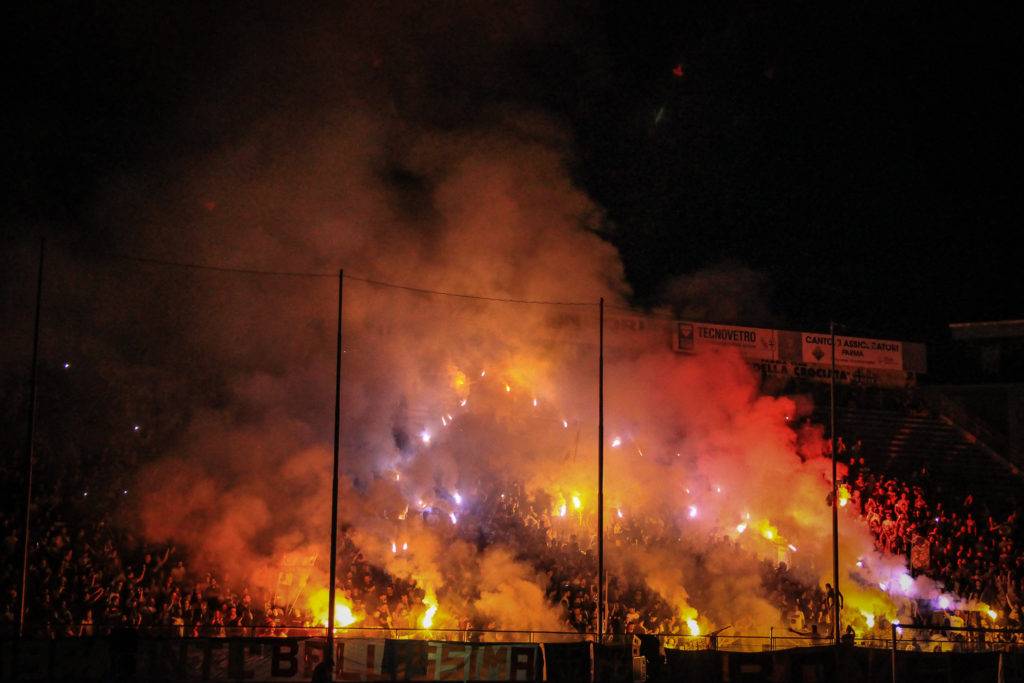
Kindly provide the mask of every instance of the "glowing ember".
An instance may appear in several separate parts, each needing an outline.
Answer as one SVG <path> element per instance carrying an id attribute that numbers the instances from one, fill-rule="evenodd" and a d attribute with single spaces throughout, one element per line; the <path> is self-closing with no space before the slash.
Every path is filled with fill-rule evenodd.
<path id="1" fill-rule="evenodd" d="M 393 554 L 397 552 L 397 544 L 394 542 L 392 542 L 391 545 L 391 550 Z"/>
<path id="2" fill-rule="evenodd" d="M 620 437 L 614 437 L 611 444 L 613 448 L 616 448 L 620 446 L 622 442 Z"/>
<path id="3" fill-rule="evenodd" d="M 431 439 L 431 434 L 425 430 L 421 432 L 420 437 L 423 444 L 429 444 Z"/>
<path id="4" fill-rule="evenodd" d="M 840 507 L 844 507 L 848 504 L 850 500 L 851 494 L 849 486 L 845 484 L 841 484 L 838 488 L 838 492 L 837 494 L 839 505 Z"/>
<path id="5" fill-rule="evenodd" d="M 773 540 L 775 535 L 774 530 L 770 529 L 764 529 L 762 532 L 763 537 L 769 540 Z"/>
<path id="6" fill-rule="evenodd" d="M 457 504 L 461 505 L 462 503 L 462 497 L 458 491 L 455 491 L 453 495 L 454 500 Z"/>
<path id="7" fill-rule="evenodd" d="M 689 505 L 688 508 L 688 515 L 691 519 L 697 517 L 698 513 L 698 508 L 694 505 Z"/>
<path id="8" fill-rule="evenodd" d="M 883 591 L 887 591 L 888 589 L 888 585 L 884 582 L 879 582 L 878 587 Z"/>
<path id="9" fill-rule="evenodd" d="M 467 378 L 464 372 L 460 370 L 454 370 L 452 373 L 452 379 L 451 383 L 454 390 L 461 393 L 466 389 L 468 383 Z"/>
<path id="10" fill-rule="evenodd" d="M 744 533 L 748 525 L 744 522 L 737 525 L 736 530 L 740 534 Z"/>
<path id="11" fill-rule="evenodd" d="M 509 384 L 505 384 L 505 388 L 504 386 L 506 392 L 511 392 L 511 387 Z"/>
<path id="12" fill-rule="evenodd" d="M 449 512 L 449 518 L 451 522 L 453 525 L 457 524 L 458 519 L 455 513 L 451 512 L 450 514 Z"/>
<path id="13" fill-rule="evenodd" d="M 797 552 L 797 550 L 798 550 L 796 546 L 792 544 L 788 544 L 788 548 L 793 552 Z"/>
<path id="14" fill-rule="evenodd" d="M 564 419 L 562 421 L 563 428 L 568 428 L 568 421 Z"/>
<path id="15" fill-rule="evenodd" d="M 537 407 L 538 403 L 538 399 L 534 398 L 532 401 L 532 405 L 535 407 Z"/>
<path id="16" fill-rule="evenodd" d="M 567 513 L 567 507 L 564 503 L 562 504 L 561 504 L 559 508 L 558 513 L 560 517 L 565 517 Z"/>
<path id="17" fill-rule="evenodd" d="M 408 549 L 408 544 L 407 542 L 403 542 L 402 546 L 402 550 L 405 551 L 409 550 Z"/>
<path id="18" fill-rule="evenodd" d="M 579 510 L 581 509 L 582 505 L 581 499 L 576 495 L 571 496 L 571 501 L 574 509 Z"/>
<path id="19" fill-rule="evenodd" d="M 462 399 L 459 404 L 462 407 L 466 406 L 468 402 L 468 399 Z"/>
<path id="20" fill-rule="evenodd" d="M 620 507 L 618 510 L 617 508 L 617 515 L 620 519 L 623 518 L 623 513 Z"/>

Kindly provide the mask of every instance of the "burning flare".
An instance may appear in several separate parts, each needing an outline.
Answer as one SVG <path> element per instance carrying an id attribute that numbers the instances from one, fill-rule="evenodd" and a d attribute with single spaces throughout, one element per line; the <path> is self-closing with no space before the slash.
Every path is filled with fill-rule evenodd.
<path id="1" fill-rule="evenodd" d="M 429 594 L 423 598 L 423 604 L 427 605 L 427 609 L 420 618 L 420 627 L 424 629 L 429 629 L 433 627 L 433 620 L 438 610 L 438 606 L 436 603 L 436 598 L 431 594 Z"/>
<path id="2" fill-rule="evenodd" d="M 347 627 L 362 620 L 362 615 L 357 615 L 352 611 L 353 604 L 344 594 L 336 591 L 335 598 L 334 621 L 335 627 Z M 318 623 L 325 627 L 329 626 L 329 591 L 326 587 L 315 590 L 311 595 L 307 604 L 311 612 L 316 616 Z"/>

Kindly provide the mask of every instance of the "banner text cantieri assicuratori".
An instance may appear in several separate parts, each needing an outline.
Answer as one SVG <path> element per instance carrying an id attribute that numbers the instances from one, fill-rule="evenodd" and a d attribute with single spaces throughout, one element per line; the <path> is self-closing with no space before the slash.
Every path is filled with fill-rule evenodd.
<path id="1" fill-rule="evenodd" d="M 677 352 L 698 354 L 712 349 L 735 348 L 767 377 L 776 378 L 794 377 L 817 381 L 829 381 L 831 374 L 832 352 L 832 337 L 828 333 L 791 331 L 684 321 L 675 321 L 674 326 L 674 347 Z M 916 376 L 926 372 L 926 349 L 923 344 L 893 340 L 886 340 L 837 335 L 835 352 L 836 378 L 839 382 L 888 386 L 906 386 L 913 383 Z"/>
<path id="2" fill-rule="evenodd" d="M 678 353 L 694 355 L 717 350 L 735 349 L 768 380 L 795 378 L 827 382 L 831 373 L 831 335 L 826 332 L 806 332 L 668 319 L 636 315 L 613 309 L 606 312 L 604 332 L 605 352 L 610 357 L 642 353 L 668 346 Z M 920 343 L 836 335 L 836 379 L 843 383 L 899 387 L 913 386 L 917 376 L 927 371 L 926 346 Z M 589 351 L 597 350 L 599 324 L 596 311 L 559 311 L 550 315 L 546 343 L 573 344 Z"/>

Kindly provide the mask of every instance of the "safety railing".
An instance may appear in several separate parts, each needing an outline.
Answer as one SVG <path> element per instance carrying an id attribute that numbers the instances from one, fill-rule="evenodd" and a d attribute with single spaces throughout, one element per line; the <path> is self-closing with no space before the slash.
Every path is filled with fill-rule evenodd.
<path id="1" fill-rule="evenodd" d="M 972 653 L 993 652 L 1009 652 L 1024 653 L 1024 629 L 994 629 L 990 628 L 941 626 L 925 624 L 916 624 L 904 625 L 900 624 L 891 626 L 889 646 L 892 651 L 938 652 L 968 652 Z"/>
<path id="2" fill-rule="evenodd" d="M 850 646 L 901 651 L 942 652 L 1024 652 L 1024 629 L 995 629 L 914 624 L 910 625 L 894 625 L 889 639 L 878 635 L 857 636 L 841 643 Z M 281 626 L 152 625 L 135 627 L 92 624 L 57 625 L 45 632 L 31 634 L 35 637 L 48 635 L 55 638 L 128 636 L 159 639 L 226 638 L 324 638 L 328 632 L 325 627 Z M 351 626 L 335 628 L 335 638 L 368 639 L 411 639 L 456 642 L 507 643 L 554 643 L 597 642 L 597 633 L 560 630 L 529 630 L 422 628 L 398 628 Z M 777 633 L 772 628 L 768 634 L 651 634 L 663 648 L 688 651 L 715 650 L 730 652 L 762 652 L 804 647 L 830 646 L 833 642 L 829 635 L 809 636 L 787 632 Z M 606 634 L 601 641 L 606 646 L 630 646 L 634 641 L 634 634 Z M 14 636 L 0 630 L 0 636 Z"/>

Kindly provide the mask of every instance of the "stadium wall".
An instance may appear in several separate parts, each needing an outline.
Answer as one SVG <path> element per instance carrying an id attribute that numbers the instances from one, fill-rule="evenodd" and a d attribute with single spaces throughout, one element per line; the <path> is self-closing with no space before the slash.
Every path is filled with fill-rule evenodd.
<path id="1" fill-rule="evenodd" d="M 666 649 L 662 655 L 645 659 L 627 647 L 596 647 L 590 642 L 563 644 L 508 643 L 469 643 L 382 639 L 339 639 L 335 681 L 405 680 L 410 681 L 571 681 L 620 683 L 640 680 L 681 682 L 798 682 L 855 681 L 859 683 L 880 683 L 928 681 L 1024 681 L 1024 652 L 897 652 L 894 661 L 891 650 L 854 647 L 807 647 L 756 653 Z M 314 667 L 322 660 L 324 641 L 316 638 L 216 639 L 141 639 L 127 636 L 0 642 L 0 681 L 235 681 L 242 683 L 311 682 Z"/>

